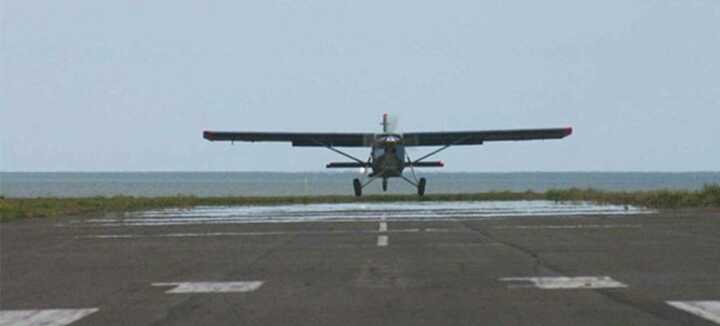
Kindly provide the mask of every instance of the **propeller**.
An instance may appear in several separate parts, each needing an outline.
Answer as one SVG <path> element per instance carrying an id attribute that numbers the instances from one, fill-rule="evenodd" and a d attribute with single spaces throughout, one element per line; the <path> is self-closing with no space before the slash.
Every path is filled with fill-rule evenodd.
<path id="1" fill-rule="evenodd" d="M 395 114 L 391 115 L 385 114 L 384 116 L 384 120 L 383 125 L 385 125 L 387 130 L 386 132 L 388 133 L 392 133 L 396 134 L 401 133 L 397 130 L 399 130 L 399 120 L 400 120 L 399 116 Z M 415 153 L 419 150 L 415 147 L 405 147 L 406 152 Z"/>
<path id="2" fill-rule="evenodd" d="M 396 115 L 389 115 L 387 119 L 387 132 L 392 133 L 397 133 L 397 132 L 399 125 L 399 117 Z"/>
<path id="3" fill-rule="evenodd" d="M 383 127 L 383 132 L 388 133 L 397 133 L 397 128 L 399 123 L 399 119 L 396 115 L 392 115 L 392 116 L 386 113 L 383 115 L 383 119 L 381 123 Z"/>

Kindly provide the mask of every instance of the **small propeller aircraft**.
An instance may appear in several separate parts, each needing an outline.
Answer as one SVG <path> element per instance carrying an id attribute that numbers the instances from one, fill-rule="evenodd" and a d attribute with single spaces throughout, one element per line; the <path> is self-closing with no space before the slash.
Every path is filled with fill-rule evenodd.
<path id="1" fill-rule="evenodd" d="M 391 132 L 391 123 L 386 113 L 382 119 L 383 133 L 298 133 L 276 132 L 240 132 L 204 131 L 203 137 L 209 141 L 288 142 L 297 147 L 324 147 L 353 161 L 351 162 L 332 162 L 326 165 L 327 168 L 356 168 L 371 169 L 371 173 L 367 174 L 362 181 L 356 177 L 353 182 L 355 196 L 362 196 L 362 190 L 376 180 L 382 179 L 382 191 L 387 191 L 389 178 L 401 178 L 416 188 L 419 196 L 424 196 L 426 188 L 426 178 L 417 179 L 415 168 L 444 167 L 443 161 L 425 161 L 429 158 L 453 146 L 466 145 L 481 145 L 485 142 L 496 141 L 516 141 L 564 138 L 572 134 L 573 128 L 535 129 L 479 131 L 427 132 L 403 133 Z M 340 147 L 371 147 L 371 153 L 367 162 L 338 149 Z M 441 147 L 417 159 L 411 159 L 405 148 L 418 146 L 441 146 Z M 409 167 L 413 179 L 406 177 L 402 172 Z"/>

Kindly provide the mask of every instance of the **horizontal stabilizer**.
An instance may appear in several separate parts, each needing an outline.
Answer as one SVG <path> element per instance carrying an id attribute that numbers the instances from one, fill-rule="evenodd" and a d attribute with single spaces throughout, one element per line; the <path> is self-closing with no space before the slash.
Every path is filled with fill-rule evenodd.
<path id="1" fill-rule="evenodd" d="M 361 168 L 368 167 L 372 166 L 368 163 L 350 162 L 331 162 L 326 165 L 326 168 Z"/>
<path id="2" fill-rule="evenodd" d="M 443 167 L 445 166 L 443 162 L 441 161 L 424 161 L 420 162 L 412 162 L 410 165 L 413 167 Z"/>

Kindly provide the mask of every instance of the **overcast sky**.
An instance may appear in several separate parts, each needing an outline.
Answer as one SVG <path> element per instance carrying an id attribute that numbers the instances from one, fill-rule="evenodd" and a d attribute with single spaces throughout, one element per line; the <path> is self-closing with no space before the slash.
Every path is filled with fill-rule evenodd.
<path id="1" fill-rule="evenodd" d="M 201 139 L 203 129 L 251 131 L 380 131 L 379 121 L 384 111 L 400 117 L 400 131 L 431 131 L 574 126 L 576 134 L 564 140 L 517 143 L 494 143 L 476 147 L 457 147 L 441 155 L 449 171 L 673 171 L 720 170 L 720 1 L 629 0 L 471 1 L 234 1 L 96 1 L 48 1 L 2 0 L 0 131 L 2 171 L 320 171 L 328 161 L 344 159 L 324 149 L 293 148 L 286 144 L 243 144 L 211 143 Z M 367 149 L 351 151 L 367 158 Z"/>

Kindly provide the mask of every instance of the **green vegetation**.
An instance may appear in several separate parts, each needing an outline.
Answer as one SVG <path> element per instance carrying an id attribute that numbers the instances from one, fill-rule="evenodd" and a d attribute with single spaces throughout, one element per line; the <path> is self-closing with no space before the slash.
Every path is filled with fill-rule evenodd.
<path id="1" fill-rule="evenodd" d="M 164 208 L 187 208 L 195 206 L 246 205 L 268 205 L 291 204 L 372 202 L 442 201 L 530 200 L 575 201 L 588 201 L 605 204 L 634 205 L 655 208 L 720 207 L 720 185 L 706 185 L 701 191 L 672 191 L 668 190 L 637 192 L 609 192 L 587 189 L 551 190 L 544 193 L 531 192 L 497 192 L 466 194 L 431 194 L 421 198 L 414 195 L 373 195 L 357 198 L 350 196 L 275 197 L 203 197 L 185 196 L 163 197 L 131 197 L 127 196 L 80 198 L 0 198 L 0 222 L 20 218 L 39 217 L 74 216 Z"/>
<path id="2" fill-rule="evenodd" d="M 699 191 L 668 190 L 648 191 L 626 192 L 607 192 L 590 189 L 551 190 L 545 193 L 546 200 L 561 201 L 589 201 L 597 203 L 606 204 L 632 205 L 653 208 L 667 209 L 684 208 L 698 208 L 707 207 L 720 208 L 720 185 L 716 184 L 706 185 Z"/>

